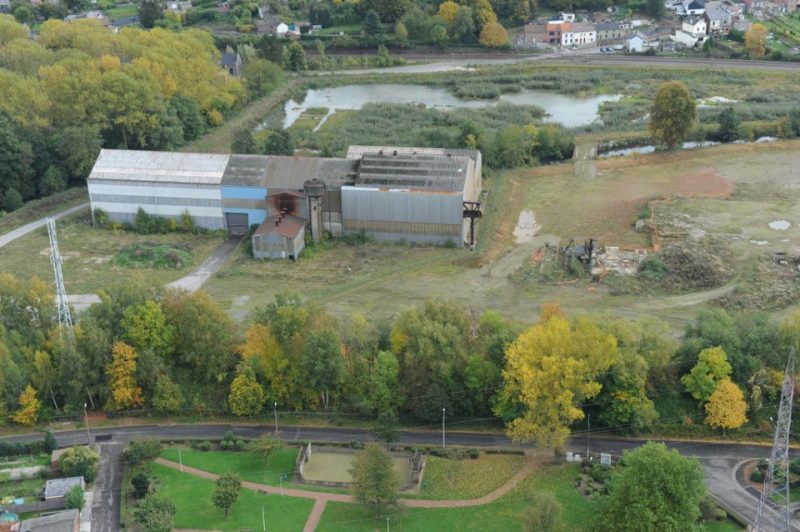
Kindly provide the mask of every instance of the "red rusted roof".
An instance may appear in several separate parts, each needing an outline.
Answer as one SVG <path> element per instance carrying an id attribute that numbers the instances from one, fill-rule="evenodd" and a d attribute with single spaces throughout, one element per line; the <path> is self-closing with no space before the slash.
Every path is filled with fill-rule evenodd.
<path id="1" fill-rule="evenodd" d="M 272 216 L 266 219 L 254 232 L 254 236 L 262 236 L 270 234 L 277 234 L 289 238 L 294 238 L 301 232 L 305 230 L 306 220 L 303 218 L 288 214 L 279 218 L 278 216 Z"/>

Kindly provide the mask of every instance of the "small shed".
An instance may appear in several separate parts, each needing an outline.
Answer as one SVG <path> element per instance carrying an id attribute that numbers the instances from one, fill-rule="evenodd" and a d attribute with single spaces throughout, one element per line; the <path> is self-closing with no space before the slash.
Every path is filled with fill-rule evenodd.
<path id="1" fill-rule="evenodd" d="M 79 532 L 80 528 L 80 512 L 76 509 L 62 511 L 32 519 L 25 520 L 21 523 L 20 532 Z"/>
<path id="2" fill-rule="evenodd" d="M 85 483 L 83 477 L 79 476 L 80 477 L 72 477 L 48 480 L 45 485 L 44 498 L 46 500 L 50 500 L 65 497 L 74 487 L 79 486 L 83 489 L 85 489 Z"/>
<path id="3" fill-rule="evenodd" d="M 224 52 L 221 56 L 221 66 L 227 70 L 230 75 L 237 77 L 241 76 L 242 61 L 241 56 L 237 53 Z"/>
<path id="4" fill-rule="evenodd" d="M 269 217 L 257 228 L 252 237 L 253 256 L 258 259 L 271 258 L 285 258 L 296 259 L 305 247 L 305 239 L 306 219 L 289 214 L 280 214 Z"/>

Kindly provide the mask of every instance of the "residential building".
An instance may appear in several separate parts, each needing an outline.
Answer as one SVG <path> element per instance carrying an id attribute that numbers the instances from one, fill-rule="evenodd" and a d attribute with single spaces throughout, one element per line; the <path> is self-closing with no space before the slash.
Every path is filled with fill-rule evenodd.
<path id="1" fill-rule="evenodd" d="M 707 27 L 706 20 L 702 17 L 688 17 L 682 21 L 681 28 L 684 31 L 691 34 L 700 35 L 707 35 Z"/>
<path id="2" fill-rule="evenodd" d="M 21 522 L 20 532 L 80 532 L 80 513 L 76 508 L 26 520 Z"/>
<path id="3" fill-rule="evenodd" d="M 515 41 L 516 46 L 523 47 L 536 47 L 542 45 L 546 45 L 550 44 L 546 24 L 541 24 L 529 23 L 524 26 L 523 31 L 517 34 Z"/>
<path id="4" fill-rule="evenodd" d="M 9 0 L 0 0 L 0 13 L 9 13 L 10 11 L 10 4 Z"/>
<path id="5" fill-rule="evenodd" d="M 649 41 L 645 35 L 640 32 L 636 32 L 636 33 L 627 39 L 625 43 L 625 47 L 628 51 L 633 52 L 642 52 L 649 47 Z"/>
<path id="6" fill-rule="evenodd" d="M 561 46 L 568 46 L 586 47 L 595 45 L 597 41 L 597 34 L 594 25 L 587 23 L 567 23 L 563 25 L 561 36 Z"/>
<path id="7" fill-rule="evenodd" d="M 577 14 L 573 13 L 562 12 L 560 15 L 559 19 L 564 22 L 575 22 L 576 20 L 576 15 Z"/>
<path id="8" fill-rule="evenodd" d="M 618 22 L 605 22 L 603 23 L 599 23 L 595 25 L 598 44 L 604 44 L 618 42 L 624 39 L 628 35 L 628 31 L 623 29 Z"/>
<path id="9" fill-rule="evenodd" d="M 227 70 L 230 75 L 237 77 L 241 76 L 242 62 L 241 56 L 235 52 L 223 52 L 221 55 L 220 65 Z"/>
<path id="10" fill-rule="evenodd" d="M 683 0 L 680 6 L 679 5 L 676 9 L 677 14 L 683 16 L 702 16 L 705 12 L 705 0 Z"/>
<path id="11" fill-rule="evenodd" d="M 93 10 L 95 11 L 88 11 L 80 13 L 67 15 L 64 19 L 65 22 L 72 22 L 76 20 L 81 20 L 86 19 L 99 21 L 102 26 L 109 28 L 112 26 L 112 23 L 109 17 L 108 17 L 101 11 Z"/>
<path id="12" fill-rule="evenodd" d="M 562 33 L 563 27 L 565 23 L 558 21 L 549 21 L 546 25 L 547 36 L 548 44 L 555 45 L 560 45 L 562 41 Z"/>

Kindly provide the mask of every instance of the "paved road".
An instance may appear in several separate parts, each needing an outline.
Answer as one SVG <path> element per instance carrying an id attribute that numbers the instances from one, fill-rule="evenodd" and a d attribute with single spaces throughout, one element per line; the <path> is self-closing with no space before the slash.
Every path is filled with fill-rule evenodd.
<path id="1" fill-rule="evenodd" d="M 418 63 L 396 67 L 312 72 L 309 75 L 352 75 L 378 73 L 430 73 L 465 70 L 472 66 L 491 65 L 505 65 L 538 62 L 545 62 L 549 64 L 580 64 L 659 67 L 672 68 L 743 70 L 754 71 L 777 71 L 800 72 L 800 62 L 733 60 L 702 58 L 683 58 L 597 53 L 597 49 L 570 51 L 532 55 L 511 55 L 488 57 L 482 54 L 468 55 L 416 55 L 410 54 L 405 57 Z"/>
<path id="2" fill-rule="evenodd" d="M 19 238 L 28 234 L 37 229 L 46 225 L 46 217 L 45 217 L 8 232 L 0 236 L 0 248 Z M 58 219 L 63 217 L 80 211 L 89 208 L 90 204 L 86 202 L 54 214 L 47 217 L 51 217 Z"/>
<path id="3" fill-rule="evenodd" d="M 94 486 L 91 513 L 92 532 L 115 532 L 119 530 L 122 469 L 119 465 L 119 457 L 124 446 L 123 441 L 100 444 L 100 459 L 98 467 L 98 475 Z M 82 443 L 86 443 L 86 434 L 84 433 Z"/>
<path id="4" fill-rule="evenodd" d="M 244 438 L 254 438 L 273 429 L 272 425 L 169 425 L 110 428 L 93 430 L 95 436 L 112 435 L 114 440 L 112 444 L 101 444 L 106 458 L 100 476 L 103 484 L 95 491 L 97 516 L 92 518 L 100 527 L 92 530 L 113 530 L 107 527 L 119 514 L 118 501 L 114 494 L 118 493 L 119 480 L 108 472 L 108 464 L 114 464 L 121 444 L 132 439 L 154 437 L 169 440 L 221 438 L 229 429 Z M 769 446 L 681 441 L 666 441 L 667 445 L 684 455 L 698 458 L 706 470 L 706 481 L 710 493 L 750 521 L 754 518 L 758 500 L 735 481 L 734 473 L 736 465 L 747 459 L 769 456 Z M 373 439 L 368 429 L 299 427 L 286 427 L 280 430 L 281 437 L 288 441 L 369 441 Z M 518 447 L 501 433 L 472 433 L 454 432 L 446 434 L 446 443 L 450 445 L 483 447 Z M 607 452 L 616 455 L 639 446 L 646 441 L 641 439 L 616 439 L 601 437 L 591 437 L 591 453 Z M 436 446 L 441 445 L 441 433 L 436 431 L 400 431 L 400 443 Z M 85 430 L 58 432 L 57 437 L 61 445 L 85 444 L 88 439 Z M 571 451 L 584 453 L 587 445 L 585 436 L 571 438 L 569 445 Z M 3 438 L 9 440 L 23 440 L 41 437 L 28 435 Z M 114 446 L 115 451 L 105 451 L 108 445 Z M 115 474 L 119 475 L 119 467 L 113 467 Z M 800 525 L 795 522 L 795 530 L 800 530 Z"/>
<path id="5" fill-rule="evenodd" d="M 236 249 L 242 240 L 242 237 L 232 237 L 219 246 L 199 267 L 191 272 L 187 275 L 167 285 L 168 288 L 181 289 L 194 292 L 201 288 L 203 284 L 209 280 L 213 274 L 217 272 Z"/>

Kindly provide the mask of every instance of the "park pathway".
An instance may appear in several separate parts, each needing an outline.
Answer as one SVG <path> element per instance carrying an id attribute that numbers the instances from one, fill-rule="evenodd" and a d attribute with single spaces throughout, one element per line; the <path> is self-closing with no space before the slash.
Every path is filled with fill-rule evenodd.
<path id="1" fill-rule="evenodd" d="M 47 218 L 51 217 L 57 220 L 63 217 L 80 211 L 89 208 L 90 204 L 86 202 L 47 216 L 0 235 L 0 248 L 1 248 L 17 239 L 30 233 L 41 227 L 45 227 Z"/>
<path id="2" fill-rule="evenodd" d="M 525 463 L 513 477 L 491 492 L 479 498 L 473 499 L 439 500 L 411 499 L 401 499 L 404 506 L 417 508 L 455 508 L 486 505 L 493 502 L 515 489 L 518 483 L 522 481 L 533 472 L 536 463 L 528 456 Z M 247 481 L 243 481 L 242 486 L 247 489 L 263 493 L 283 495 L 313 499 L 314 505 L 304 527 L 304 532 L 313 532 L 318 526 L 326 505 L 330 501 L 351 503 L 355 502 L 354 497 L 350 495 L 286 488 L 282 488 Z M 215 481 L 219 475 L 177 463 L 173 461 L 160 458 L 156 458 L 155 462 L 160 465 L 192 475 L 197 477 Z"/>

